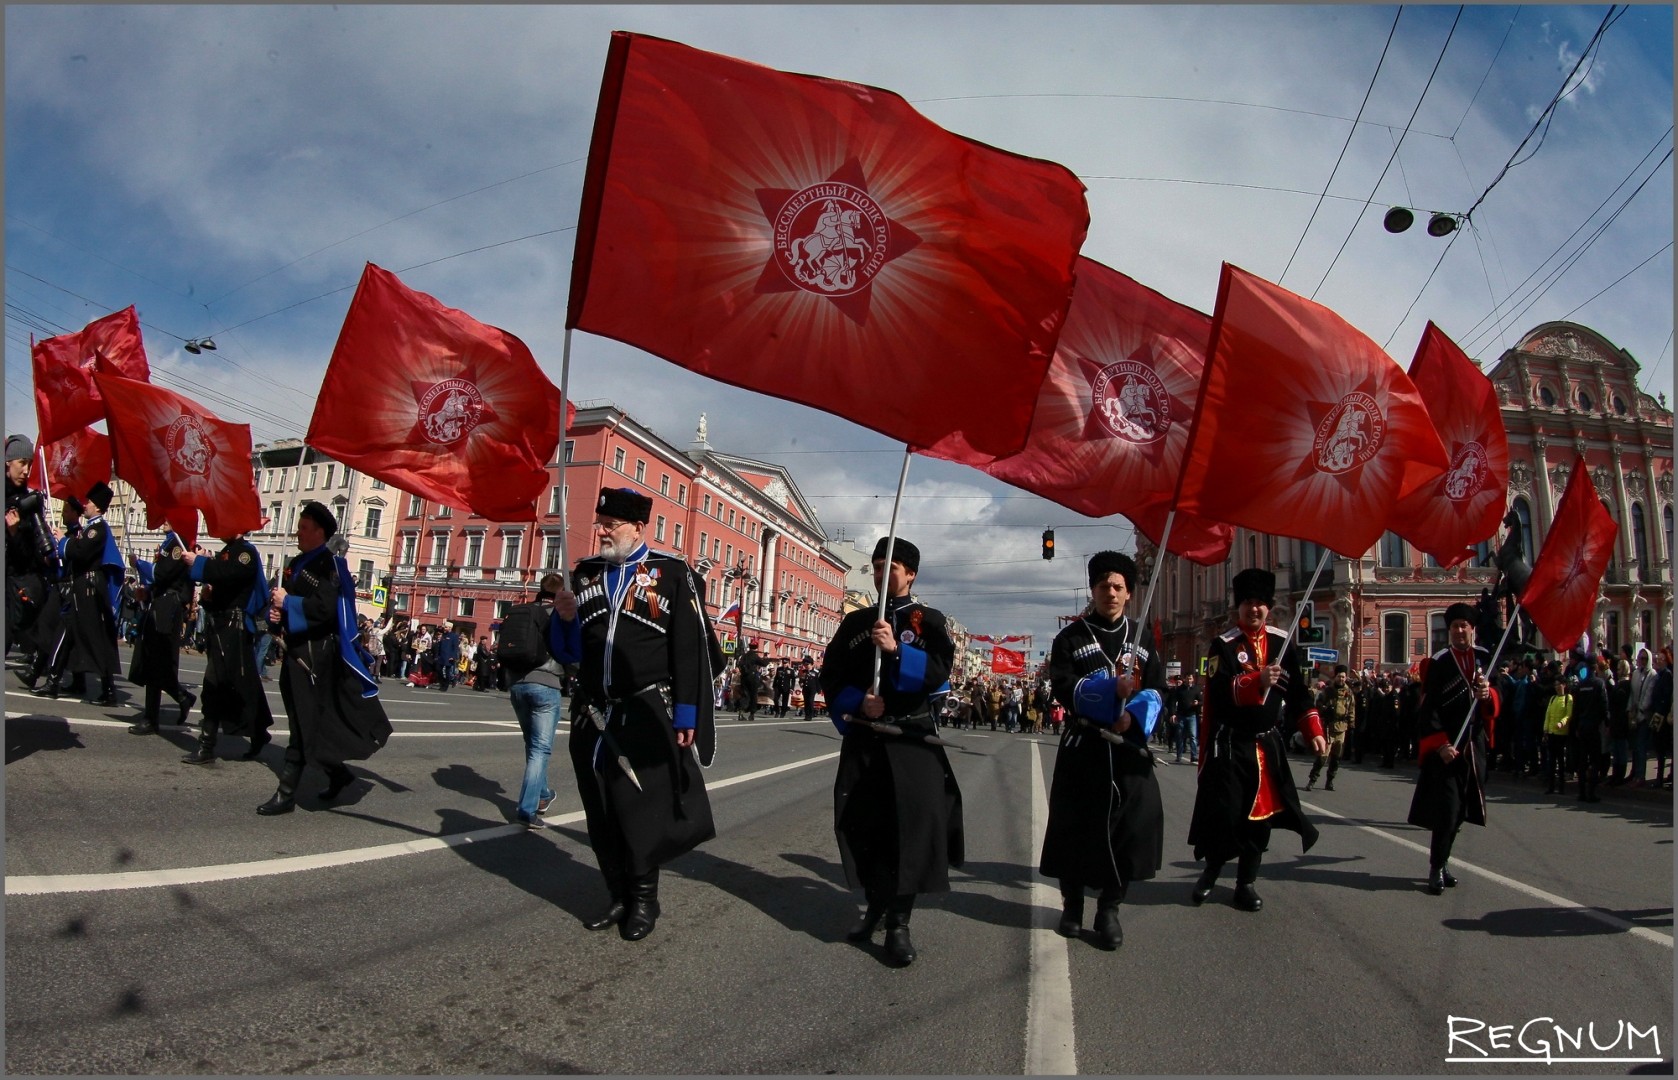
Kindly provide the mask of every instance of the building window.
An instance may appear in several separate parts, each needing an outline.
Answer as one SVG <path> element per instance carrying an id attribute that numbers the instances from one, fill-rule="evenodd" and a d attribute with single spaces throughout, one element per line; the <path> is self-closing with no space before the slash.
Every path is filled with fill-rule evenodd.
<path id="1" fill-rule="evenodd" d="M 568 439 L 564 441 L 564 459 L 567 464 L 572 463 L 574 457 L 575 445 L 575 440 Z"/>
<path id="2" fill-rule="evenodd" d="M 447 533 L 435 533 L 433 537 L 433 549 L 430 565 L 435 566 L 443 566 L 446 562 L 447 547 L 449 538 Z"/>
<path id="3" fill-rule="evenodd" d="M 319 465 L 312 465 L 309 467 L 308 478 L 305 486 L 306 490 L 313 490 L 316 486 Z"/>
<path id="4" fill-rule="evenodd" d="M 1593 411 L 1594 401 L 1589 393 L 1585 389 L 1581 388 L 1578 392 L 1578 400 L 1581 410 L 1588 412 Z"/>
<path id="5" fill-rule="evenodd" d="M 1407 565 L 1405 546 L 1405 541 L 1395 533 L 1389 530 L 1382 535 L 1379 546 L 1379 565 L 1388 568 L 1400 568 Z"/>
<path id="6" fill-rule="evenodd" d="M 1615 413 L 1619 415 L 1626 415 L 1628 409 L 1624 398 L 1620 394 L 1615 394 L 1612 399 L 1612 403 Z"/>
<path id="7" fill-rule="evenodd" d="M 626 453 L 625 449 L 620 447 L 614 451 L 613 465 L 614 471 L 623 472 L 626 464 Z"/>
<path id="8" fill-rule="evenodd" d="M 371 591 L 373 586 L 374 564 L 372 560 L 360 560 L 357 575 L 357 588 L 361 591 Z"/>
<path id="9" fill-rule="evenodd" d="M 665 542 L 666 532 L 666 517 L 663 515 L 658 515 L 656 519 L 655 528 L 655 541 L 661 544 Z"/>
<path id="10" fill-rule="evenodd" d="M 423 516 L 424 506 L 424 501 L 419 495 L 410 495 L 409 498 L 407 516 L 414 517 L 418 517 Z"/>
<path id="11" fill-rule="evenodd" d="M 325 467 L 324 479 L 322 487 L 326 489 L 332 489 L 335 469 L 335 464 L 328 463 Z"/>
<path id="12" fill-rule="evenodd" d="M 687 489 L 686 485 L 678 485 L 677 503 L 686 506 L 686 499 Z"/>
<path id="13" fill-rule="evenodd" d="M 409 594 L 405 592 L 391 595 L 391 605 L 393 610 L 399 612 L 407 612 L 409 609 Z"/>
<path id="14" fill-rule="evenodd" d="M 669 495 L 670 481 L 670 476 L 667 474 L 661 474 L 660 494 L 667 497 Z"/>
<path id="15" fill-rule="evenodd" d="M 1644 510 L 1641 503 L 1633 503 L 1631 508 L 1633 551 L 1641 572 L 1646 573 L 1650 566 Z"/>
<path id="16" fill-rule="evenodd" d="M 560 488 L 556 486 L 549 491 L 549 502 L 547 512 L 550 515 L 556 515 L 560 514 L 562 505 Z"/>
<path id="17" fill-rule="evenodd" d="M 1430 655 L 1448 647 L 1448 626 L 1443 612 L 1435 612 L 1429 614 L 1429 651 Z"/>
<path id="18" fill-rule="evenodd" d="M 708 538 L 706 532 L 701 531 L 699 538 L 698 551 L 703 558 L 707 550 Z"/>
<path id="19" fill-rule="evenodd" d="M 727 514 L 727 523 L 730 528 L 734 528 L 736 523 L 735 512 L 733 508 L 729 508 Z"/>
<path id="20" fill-rule="evenodd" d="M 726 545 L 725 564 L 728 565 L 734 565 L 734 550 L 732 544 Z"/>
<path id="21" fill-rule="evenodd" d="M 363 530 L 363 535 L 368 538 L 379 539 L 382 517 L 382 510 L 377 507 L 367 507 Z"/>
<path id="22" fill-rule="evenodd" d="M 561 570 L 561 536 L 557 534 L 549 534 L 544 539 L 543 567 L 547 570 Z"/>
<path id="23" fill-rule="evenodd" d="M 285 530 L 286 534 L 294 534 L 296 517 L 298 506 L 295 503 L 288 508 L 287 517 L 287 524 Z"/>
<path id="24" fill-rule="evenodd" d="M 1510 506 L 1510 511 L 1517 517 L 1524 556 L 1529 564 L 1536 558 L 1534 542 L 1531 509 L 1524 497 L 1517 497 Z"/>
<path id="25" fill-rule="evenodd" d="M 635 473 L 635 479 L 637 483 L 645 483 L 646 467 L 646 461 L 643 459 L 638 459 L 636 464 Z"/>
<path id="26" fill-rule="evenodd" d="M 514 532 L 504 535 L 504 551 L 502 564 L 504 568 L 518 568 L 519 560 L 523 538 L 521 533 Z"/>
<path id="27" fill-rule="evenodd" d="M 497 600 L 495 603 L 495 617 L 498 619 L 504 619 L 511 609 L 513 601 L 509 600 Z"/>
<path id="28" fill-rule="evenodd" d="M 414 534 L 404 534 L 402 541 L 402 555 L 400 561 L 403 565 L 412 565 L 416 562 L 417 554 L 418 536 Z"/>
<path id="29" fill-rule="evenodd" d="M 1408 663 L 1406 643 L 1409 635 L 1408 626 L 1408 615 L 1401 612 L 1388 612 L 1382 616 L 1382 663 L 1398 665 Z"/>
<path id="30" fill-rule="evenodd" d="M 483 533 L 472 532 L 467 535 L 463 560 L 463 565 L 469 567 L 478 567 L 482 565 Z"/>
<path id="31" fill-rule="evenodd" d="M 435 516 L 440 519 L 452 517 L 452 507 L 446 504 L 439 504 L 439 508 Z"/>
<path id="32" fill-rule="evenodd" d="M 712 557 L 713 561 L 721 561 L 721 554 L 722 542 L 720 538 L 712 538 Z"/>
<path id="33" fill-rule="evenodd" d="M 349 487 L 353 477 L 353 470 L 346 465 L 343 473 L 340 486 L 345 487 Z"/>
<path id="34" fill-rule="evenodd" d="M 1543 406 L 1551 408 L 1555 408 L 1557 401 L 1556 396 L 1550 387 L 1541 384 L 1538 391 L 1540 401 Z"/>
<path id="35" fill-rule="evenodd" d="M 683 525 L 680 523 L 675 523 L 673 531 L 673 547 L 678 551 L 682 549 L 683 543 Z"/>
<path id="36" fill-rule="evenodd" d="M 428 595 L 424 598 L 423 610 L 425 614 L 436 614 L 440 613 L 440 597 L 434 594 Z"/>
<path id="37" fill-rule="evenodd" d="M 1648 609 L 1643 609 L 1638 612 L 1639 645 L 1649 648 L 1654 648 L 1654 643 L 1652 637 L 1653 626 L 1652 611 Z"/>
<path id="38" fill-rule="evenodd" d="M 371 489 L 377 491 L 382 490 L 386 490 L 387 486 L 384 481 L 374 478 L 371 484 Z"/>
<path id="39" fill-rule="evenodd" d="M 266 530 L 272 532 L 278 532 L 280 528 L 280 524 L 282 517 L 283 503 L 272 503 L 269 507 L 269 515 L 270 520 Z"/>
<path id="40" fill-rule="evenodd" d="M 711 505 L 712 501 L 709 493 L 702 495 L 702 513 L 709 517 L 711 511 Z"/>
<path id="41" fill-rule="evenodd" d="M 1670 504 L 1663 508 L 1662 514 L 1666 556 L 1669 561 L 1672 557 L 1672 548 L 1674 519 L 1673 508 Z"/>

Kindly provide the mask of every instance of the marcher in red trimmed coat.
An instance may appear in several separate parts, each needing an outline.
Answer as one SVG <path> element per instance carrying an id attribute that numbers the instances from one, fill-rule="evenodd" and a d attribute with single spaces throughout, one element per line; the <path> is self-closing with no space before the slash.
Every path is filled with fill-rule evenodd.
<path id="1" fill-rule="evenodd" d="M 1189 835 L 1196 859 L 1208 863 L 1190 896 L 1197 907 L 1208 898 L 1226 861 L 1238 859 L 1233 906 L 1256 913 L 1264 906 L 1254 886 L 1273 827 L 1299 832 L 1306 852 L 1317 842 L 1317 828 L 1305 818 L 1287 759 L 1286 742 L 1293 727 L 1303 731 L 1319 756 L 1327 747 L 1309 685 L 1300 678 L 1301 660 L 1284 632 L 1265 624 L 1274 599 L 1274 573 L 1251 567 L 1237 574 L 1232 582 L 1238 624 L 1213 641 L 1201 721 L 1199 782 Z"/>
<path id="2" fill-rule="evenodd" d="M 1418 759 L 1420 770 L 1407 821 L 1432 832 L 1427 891 L 1435 896 L 1458 883 L 1446 866 L 1457 834 L 1464 820 L 1484 827 L 1486 820 L 1484 791 L 1488 746 L 1501 702 L 1487 680 L 1488 651 L 1473 644 L 1476 609 L 1465 603 L 1456 603 L 1446 609 L 1449 647 L 1431 656 L 1423 674 L 1423 699 L 1420 712 Z M 1466 722 L 1470 725 L 1467 738 L 1459 743 L 1456 738 Z"/>

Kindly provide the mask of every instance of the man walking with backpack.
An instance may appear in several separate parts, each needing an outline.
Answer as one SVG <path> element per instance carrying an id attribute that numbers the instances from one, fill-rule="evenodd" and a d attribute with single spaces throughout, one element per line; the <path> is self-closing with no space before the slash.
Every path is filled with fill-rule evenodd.
<path id="1" fill-rule="evenodd" d="M 535 603 L 515 605 L 501 621 L 495 659 L 507 672 L 510 699 L 524 737 L 525 766 L 517 813 L 518 820 L 531 830 L 546 828 L 542 817 L 556 795 L 547 782 L 547 771 L 561 706 L 564 672 L 549 643 L 553 630 L 553 600 L 563 587 L 563 579 L 558 573 L 544 575 Z"/>

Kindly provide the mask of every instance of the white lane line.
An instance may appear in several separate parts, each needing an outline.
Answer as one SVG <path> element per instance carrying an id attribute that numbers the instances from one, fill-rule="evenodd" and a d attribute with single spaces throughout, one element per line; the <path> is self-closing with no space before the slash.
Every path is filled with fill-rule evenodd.
<path id="1" fill-rule="evenodd" d="M 453 723 L 494 725 L 492 729 L 445 732 L 397 730 L 393 734 L 391 739 L 440 738 L 475 738 L 521 734 L 515 722 L 462 720 L 458 721 L 424 721 L 395 717 L 390 717 L 392 723 Z M 8 712 L 4 713 L 7 719 L 60 719 L 73 726 L 127 729 L 134 721 L 70 717 L 38 712 Z M 199 730 L 196 726 L 173 724 L 159 724 L 160 731 L 190 733 Z M 269 729 L 270 738 L 289 737 L 289 729 L 275 726 Z M 569 731 L 568 725 L 561 723 L 556 734 Z"/>
<path id="2" fill-rule="evenodd" d="M 1670 948 L 1674 947 L 1674 937 L 1627 921 L 1607 912 L 1543 890 L 1452 856 L 1450 868 L 1474 874 L 1555 907 L 1576 911 L 1616 929 Z M 1426 856 L 1430 855 L 1429 847 L 1314 805 L 1302 802 L 1302 808 L 1342 821 Z"/>
<path id="3" fill-rule="evenodd" d="M 294 857 L 197 867 L 92 874 L 9 876 L 5 879 L 5 895 L 32 895 L 111 891 L 194 884 L 250 878 L 349 865 L 491 841 L 527 831 L 523 824 L 508 824 L 438 837 L 428 837 L 384 845 Z M 707 790 L 713 791 L 838 758 L 837 751 L 706 784 Z M 584 820 L 581 810 L 543 819 L 559 826 Z"/>
<path id="4" fill-rule="evenodd" d="M 1059 889 L 1034 870 L 1031 892 L 1033 925 L 1030 935 L 1031 944 L 1024 1074 L 1029 1076 L 1076 1075 L 1076 1064 L 1071 986 L 1066 940 L 1054 931 L 1060 912 Z M 1031 743 L 1032 812 L 1031 819 L 1033 843 L 1044 834 L 1048 807 L 1037 743 Z"/>

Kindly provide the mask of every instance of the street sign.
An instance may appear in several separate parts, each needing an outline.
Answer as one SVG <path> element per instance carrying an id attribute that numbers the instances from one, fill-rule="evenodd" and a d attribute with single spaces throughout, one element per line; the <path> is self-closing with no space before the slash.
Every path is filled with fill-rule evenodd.
<path id="1" fill-rule="evenodd" d="M 1336 663 L 1339 659 L 1339 653 L 1337 649 L 1322 647 L 1308 647 L 1305 651 L 1310 662 L 1317 663 Z"/>
<path id="2" fill-rule="evenodd" d="M 1363 669 L 1366 671 L 1374 671 L 1377 665 L 1375 659 L 1366 659 L 1363 663 Z"/>
<path id="3" fill-rule="evenodd" d="M 381 608 L 387 605 L 387 591 L 383 586 L 373 588 L 372 595 L 372 602 L 373 606 Z"/>

